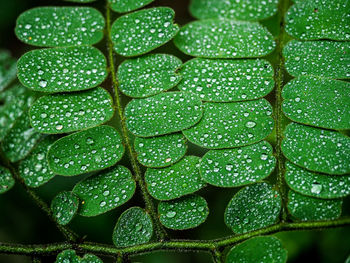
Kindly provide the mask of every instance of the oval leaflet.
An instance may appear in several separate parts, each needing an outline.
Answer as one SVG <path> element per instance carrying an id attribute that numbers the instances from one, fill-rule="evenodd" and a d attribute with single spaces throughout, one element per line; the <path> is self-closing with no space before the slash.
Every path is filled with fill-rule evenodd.
<path id="1" fill-rule="evenodd" d="M 92 128 L 66 136 L 58 140 L 53 144 L 51 146 L 48 153 L 48 161 L 50 169 L 57 174 L 67 176 L 72 176 L 80 174 L 103 169 L 111 166 L 121 159 L 125 150 L 120 135 L 113 127 L 104 125 Z"/>
<path id="2" fill-rule="evenodd" d="M 18 60 L 18 78 L 25 86 L 36 91 L 53 93 L 56 92 L 69 92 L 90 89 L 102 83 L 107 75 L 107 64 L 104 55 L 96 48 L 88 46 L 81 46 L 77 47 L 65 47 L 33 50 L 26 53 Z"/>
<path id="3" fill-rule="evenodd" d="M 18 17 L 15 30 L 16 36 L 25 43 L 36 46 L 53 47 L 79 45 L 91 45 L 95 44 L 101 40 L 103 36 L 103 31 L 105 24 L 104 18 L 98 10 L 88 7 L 38 7 L 26 11 Z"/>
<path id="4" fill-rule="evenodd" d="M 77 93 L 69 93 L 49 95 L 39 98 L 31 107 L 29 112 L 32 127 L 39 132 L 51 134 L 64 133 L 90 128 L 106 122 L 111 119 L 114 113 L 112 98 L 106 90 L 102 88 L 96 88 L 94 89 Z"/>
<path id="5" fill-rule="evenodd" d="M 131 172 L 123 166 L 120 165 L 91 176 L 81 181 L 75 185 L 72 192 L 82 201 L 78 212 L 80 215 L 89 217 L 99 215 L 115 208 L 127 202 L 134 194 L 136 186 L 134 181 L 133 181 Z"/>

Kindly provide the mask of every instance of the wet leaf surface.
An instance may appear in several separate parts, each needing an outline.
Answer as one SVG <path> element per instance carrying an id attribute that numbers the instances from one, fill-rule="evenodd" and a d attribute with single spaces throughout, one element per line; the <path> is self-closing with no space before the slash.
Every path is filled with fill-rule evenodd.
<path id="1" fill-rule="evenodd" d="M 83 129 L 91 128 L 106 122 L 111 119 L 114 113 L 112 98 L 106 90 L 102 88 L 96 88 L 91 90 L 75 93 L 68 93 L 43 96 L 34 103 L 30 109 L 29 113 L 31 120 L 31 124 L 34 129 L 42 133 L 56 134 L 59 133 L 66 133 Z"/>
<path id="2" fill-rule="evenodd" d="M 243 188 L 237 193 L 236 193 L 227 206 L 224 219 L 227 226 L 235 233 L 240 234 L 266 227 L 277 222 L 281 207 L 281 199 L 277 191 L 273 190 L 272 186 L 266 183 L 258 183 Z"/>
<path id="3" fill-rule="evenodd" d="M 76 184 L 72 192 L 80 198 L 81 204 L 78 213 L 83 216 L 87 216 L 89 217 L 101 214 L 111 210 L 127 202 L 134 194 L 136 186 L 134 181 L 133 181 L 131 172 L 123 166 L 119 165 L 91 176 L 83 180 Z"/>
<path id="4" fill-rule="evenodd" d="M 95 44 L 103 38 L 103 31 L 105 24 L 104 18 L 100 12 L 93 8 L 87 7 L 38 7 L 26 11 L 17 18 L 17 22 L 15 30 L 16 36 L 25 43 L 36 46 L 53 47 L 79 45 L 90 45 Z"/>
<path id="5" fill-rule="evenodd" d="M 273 73 L 272 66 L 265 60 L 217 60 L 196 58 L 188 61 L 181 68 L 180 73 L 182 76 L 182 80 L 177 87 L 181 90 L 197 94 L 203 101 L 223 102 L 242 101 L 260 98 L 271 92 L 274 86 Z"/>
<path id="6" fill-rule="evenodd" d="M 267 29 L 257 23 L 236 21 L 227 19 L 210 19 L 206 20 L 201 20 L 192 22 L 182 27 L 174 40 L 175 45 L 184 53 L 188 55 L 209 58 L 235 58 L 256 57 L 260 57 L 268 54 L 274 50 L 275 46 L 272 36 Z"/>
<path id="7" fill-rule="evenodd" d="M 116 247 L 124 247 L 136 245 L 146 243 L 151 239 L 153 232 L 153 227 L 151 219 L 148 213 L 139 207 L 131 207 L 122 213 L 118 220 L 114 229 L 112 238 L 113 242 Z"/>
<path id="8" fill-rule="evenodd" d="M 208 103 L 204 104 L 204 112 L 203 117 L 200 122 L 191 128 L 183 131 L 183 133 L 189 141 L 205 148 L 210 148 L 214 149 L 238 147 L 255 143 L 264 139 L 272 132 L 274 123 L 272 116 L 272 108 L 269 102 L 264 99 L 251 101 L 234 103 Z"/>
<path id="9" fill-rule="evenodd" d="M 56 141 L 50 148 L 48 154 L 48 162 L 51 170 L 57 174 L 67 176 L 72 176 L 93 171 L 99 170 L 110 167 L 120 160 L 124 152 L 124 147 L 122 144 L 122 140 L 118 132 L 112 126 L 100 126 L 68 135 Z"/>

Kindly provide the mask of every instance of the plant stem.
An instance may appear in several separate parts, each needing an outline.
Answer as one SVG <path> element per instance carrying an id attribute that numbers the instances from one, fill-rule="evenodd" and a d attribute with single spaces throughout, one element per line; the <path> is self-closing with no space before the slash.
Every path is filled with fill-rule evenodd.
<path id="1" fill-rule="evenodd" d="M 204 241 L 186 240 L 176 240 L 143 244 L 124 248 L 117 248 L 107 244 L 85 243 L 78 244 L 64 243 L 33 245 L 9 244 L 0 243 L 0 253 L 30 255 L 54 255 L 65 249 L 76 249 L 85 253 L 93 253 L 101 255 L 117 256 L 121 254 L 134 255 L 164 250 L 181 251 L 203 251 L 212 253 L 212 252 L 225 247 L 234 245 L 245 240 L 256 236 L 272 234 L 278 232 L 284 231 L 307 230 L 323 229 L 347 226 L 350 226 L 350 217 L 346 217 L 340 219 L 329 221 L 306 222 L 288 223 L 281 222 L 265 228 L 243 234 L 235 235 L 220 239 Z"/>
<path id="2" fill-rule="evenodd" d="M 283 140 L 284 122 L 283 123 L 284 115 L 282 109 L 282 90 L 284 82 L 285 76 L 284 60 L 283 53 L 283 47 L 285 43 L 286 33 L 284 28 L 285 26 L 285 14 L 289 6 L 289 0 L 279 0 L 278 11 L 281 16 L 279 21 L 280 25 L 280 31 L 277 40 L 277 44 L 276 51 L 278 58 L 278 62 L 276 67 L 274 76 L 276 88 L 275 95 L 275 110 L 276 136 L 276 141 L 275 150 L 277 162 L 277 185 L 282 201 L 282 221 L 286 221 L 288 216 L 287 207 L 287 189 L 286 184 L 284 179 L 285 169 L 285 158 L 281 150 L 282 140 Z"/>
<path id="3" fill-rule="evenodd" d="M 26 190 L 27 193 L 33 200 L 40 209 L 45 212 L 52 222 L 54 222 L 59 231 L 60 231 L 67 241 L 74 242 L 76 242 L 78 238 L 78 235 L 72 231 L 72 230 L 65 226 L 58 224 L 58 223 L 54 217 L 50 208 L 45 201 L 40 198 L 33 190 L 26 185 L 23 179 L 19 175 L 16 169 L 5 156 L 3 152 L 1 150 L 0 152 L 1 160 L 2 160 L 4 164 L 10 171 L 12 175 L 18 183 L 20 183 L 22 187 Z"/>
<path id="4" fill-rule="evenodd" d="M 109 2 L 108 0 L 106 2 L 106 16 L 107 40 L 108 58 L 112 83 L 113 87 L 115 107 L 118 113 L 120 121 L 122 133 L 123 140 L 127 150 L 134 174 L 134 178 L 138 185 L 141 191 L 145 204 L 146 211 L 150 214 L 155 228 L 158 239 L 160 241 L 167 239 L 167 234 L 163 227 L 160 223 L 157 214 L 153 201 L 151 197 L 148 193 L 144 179 L 137 161 L 136 154 L 131 143 L 125 121 L 125 117 L 123 112 L 123 108 L 121 104 L 121 100 L 119 90 L 119 84 L 116 75 L 116 68 L 114 60 L 113 44 L 111 38 L 111 14 Z"/>
<path id="5" fill-rule="evenodd" d="M 222 258 L 222 256 L 221 252 L 216 249 L 212 251 L 212 255 L 213 263 L 221 263 L 223 262 L 221 258 Z"/>

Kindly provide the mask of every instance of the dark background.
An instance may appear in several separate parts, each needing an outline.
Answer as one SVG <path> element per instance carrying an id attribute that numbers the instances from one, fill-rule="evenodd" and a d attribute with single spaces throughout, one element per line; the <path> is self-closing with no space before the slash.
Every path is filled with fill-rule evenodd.
<path id="1" fill-rule="evenodd" d="M 64 240 L 54 225 L 47 217 L 35 204 L 20 185 L 16 185 L 13 189 L 0 197 L 0 242 L 8 242 L 28 244 L 59 242 Z M 309 262 L 336 263 L 344 262 L 350 252 L 350 228 L 345 228 L 320 231 L 278 233 L 277 236 L 282 239 L 284 246 L 288 249 L 289 262 Z M 225 207 L 237 189 L 220 189 L 213 187 L 208 187 L 198 193 L 207 199 L 210 211 L 208 219 L 196 229 L 183 231 L 168 231 L 173 238 L 206 239 L 218 238 L 232 234 L 222 221 Z M 25 52 L 33 48 L 18 41 L 14 34 L 16 17 L 25 10 L 35 6 L 54 5 L 73 5 L 68 2 L 49 0 L 51 1 L 35 0 L 0 0 L 0 48 L 9 49 L 14 57 L 18 58 Z M 91 241 L 112 244 L 111 237 L 112 231 L 119 215 L 128 207 L 132 205 L 144 206 L 140 197 L 137 193 L 131 200 L 122 206 L 102 215 L 91 218 L 76 216 L 69 226 L 82 236 L 86 235 L 86 240 Z M 151 255 L 145 255 L 132 258 L 132 262 L 161 263 L 165 262 L 170 263 L 211 262 L 210 256 L 206 254 L 188 253 L 158 252 Z M 45 185 L 37 189 L 38 194 L 49 203 L 56 194 L 63 190 L 71 190 L 75 183 L 88 175 L 82 175 L 71 178 L 57 176 Z M 171 6 L 176 12 L 176 22 L 181 25 L 193 20 L 188 11 L 189 0 L 157 0 L 150 6 Z M 161 52 L 172 53 L 184 61 L 190 58 L 177 51 L 172 42 L 168 43 L 154 52 Z M 30 262 L 30 257 L 7 255 L 0 255 L 0 263 Z M 263 22 L 274 35 L 278 35 L 278 15 Z M 188 154 L 200 156 L 204 154 L 203 149 L 190 145 Z M 98 0 L 93 6 L 104 12 L 104 1 Z M 344 214 L 349 214 L 349 197 L 344 203 Z M 54 262 L 55 257 L 45 257 L 42 262 Z M 105 45 L 103 41 L 96 46 L 105 51 Z M 273 173 L 269 178 L 270 182 L 276 180 Z M 267 96 L 272 103 L 274 93 Z M 274 143 L 274 136 L 270 135 L 269 141 Z M 103 258 L 104 262 L 112 262 L 110 258 Z M 123 158 L 122 164 L 127 165 L 127 159 Z M 118 65 L 124 58 L 118 57 Z M 273 55 L 268 58 L 273 63 Z M 115 120 L 110 124 L 115 125 Z"/>

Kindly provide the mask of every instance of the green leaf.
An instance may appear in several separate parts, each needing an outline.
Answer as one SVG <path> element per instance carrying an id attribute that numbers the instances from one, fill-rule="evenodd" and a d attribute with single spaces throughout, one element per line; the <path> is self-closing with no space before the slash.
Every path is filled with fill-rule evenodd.
<path id="1" fill-rule="evenodd" d="M 27 114 L 27 110 L 33 103 L 35 98 L 35 94 L 31 91 L 21 85 L 16 85 L 0 93 L 0 140 L 2 140 L 8 132 L 13 126 L 18 118 L 23 114 Z"/>
<path id="2" fill-rule="evenodd" d="M 129 12 L 140 8 L 154 1 L 155 0 L 108 0 L 110 4 L 111 9 L 116 12 L 121 13 Z"/>
<path id="3" fill-rule="evenodd" d="M 58 254 L 56 259 L 55 263 L 103 263 L 103 261 L 99 258 L 96 256 L 92 254 L 85 254 L 83 258 L 80 257 L 75 254 L 77 253 L 73 250 L 69 249 L 63 251 Z"/>
<path id="4" fill-rule="evenodd" d="M 175 45 L 183 52 L 186 54 L 194 56 L 212 58 L 233 58 L 256 57 L 260 57 L 271 53 L 275 47 L 275 43 L 272 36 L 266 28 L 255 22 L 243 22 L 226 19 L 210 19 L 206 20 L 201 20 L 192 22 L 184 26 L 177 35 L 174 40 Z"/>
<path id="5" fill-rule="evenodd" d="M 272 16 L 276 13 L 277 9 L 278 0 L 260 1 L 262 0 L 246 0 L 242 1 L 232 0 L 225 1 L 211 0 L 192 0 L 189 7 L 190 13 L 195 17 L 199 19 L 216 18 L 228 18 L 236 20 L 255 21 L 265 19 Z"/>
<path id="6" fill-rule="evenodd" d="M 88 7 L 38 7 L 26 11 L 17 18 L 17 22 L 15 30 L 16 36 L 25 43 L 36 46 L 53 47 L 58 46 L 89 45 L 95 44 L 103 38 L 103 31 L 105 24 L 104 18 L 98 10 Z"/>
<path id="7" fill-rule="evenodd" d="M 275 223 L 278 219 L 279 213 L 281 209 L 281 199 L 277 191 L 273 190 L 272 186 L 266 183 L 258 183 L 245 187 L 236 193 L 227 206 L 224 217 L 226 225 L 235 233 L 240 234 L 266 227 Z"/>
<path id="8" fill-rule="evenodd" d="M 312 171 L 320 172 L 330 174 L 345 174 L 350 173 L 350 138 L 338 132 L 320 129 L 306 126 L 294 123 L 288 125 L 284 133 L 285 137 L 282 143 L 281 149 L 286 158 L 293 163 Z"/>
<path id="9" fill-rule="evenodd" d="M 0 92 L 4 90 L 16 77 L 17 68 L 16 67 L 16 60 L 12 58 L 7 50 L 4 50 L 0 49 Z"/>
<path id="10" fill-rule="evenodd" d="M 200 122 L 191 128 L 183 131 L 183 133 L 188 140 L 193 143 L 206 148 L 232 148 L 251 144 L 262 140 L 268 136 L 272 131 L 274 122 L 272 116 L 272 108 L 269 102 L 264 99 L 235 103 L 208 103 L 204 104 L 204 112 L 203 117 Z"/>
<path id="11" fill-rule="evenodd" d="M 124 56 L 135 56 L 144 54 L 164 44 L 169 41 L 175 36 L 179 29 L 177 25 L 173 24 L 173 20 L 175 13 L 171 8 L 163 7 L 156 8 L 144 9 L 120 17 L 112 24 L 111 33 L 111 38 L 114 44 L 114 48 L 117 53 Z"/>
<path id="12" fill-rule="evenodd" d="M 153 232 L 153 227 L 151 219 L 148 213 L 139 207 L 131 207 L 122 213 L 117 222 L 113 232 L 112 238 L 113 242 L 116 247 L 124 247 L 142 244 L 147 242 L 151 239 Z"/>
<path id="13" fill-rule="evenodd" d="M 4 193 L 11 189 L 14 186 L 15 182 L 15 181 L 10 172 L 8 169 L 2 166 L 0 166 L 0 194 Z"/>
<path id="14" fill-rule="evenodd" d="M 350 129 L 350 98 L 349 94 L 350 86 L 349 82 L 312 77 L 298 77 L 300 78 L 294 79 L 283 88 L 282 95 L 284 99 L 282 107 L 287 117 L 296 122 L 318 127 L 341 130 L 344 129 Z"/>
<path id="15" fill-rule="evenodd" d="M 273 75 L 274 75 L 272 66 L 265 60 L 216 60 L 196 58 L 188 61 L 182 67 L 180 72 L 183 78 L 177 87 L 183 91 L 188 91 L 199 95 L 202 100 L 207 101 L 221 102 L 240 101 L 256 99 L 265 96 L 272 91 L 274 84 Z"/>
<path id="16" fill-rule="evenodd" d="M 134 147 L 137 154 L 137 158 L 142 165 L 149 167 L 163 167 L 168 166 L 176 162 L 182 158 L 185 154 L 187 150 L 187 145 L 184 136 L 180 133 L 173 134 L 155 137 L 148 138 L 144 138 L 136 137 L 134 143 Z"/>
<path id="17" fill-rule="evenodd" d="M 204 187 L 205 185 L 201 178 L 199 174 L 199 162 L 200 158 L 195 156 L 185 156 L 182 160 L 169 167 L 157 169 L 148 168 L 145 174 L 145 180 L 147 184 L 147 188 L 149 192 L 155 199 L 162 200 L 169 200 L 173 199 L 189 194 L 193 193 Z"/>
<path id="18" fill-rule="evenodd" d="M 264 141 L 259 142 L 259 143 L 243 147 L 233 149 L 217 150 L 211 150 L 204 155 L 200 164 L 200 173 L 203 180 L 208 183 L 220 187 L 235 187 L 253 183 L 261 180 L 269 175 L 274 169 L 276 162 L 271 145 Z"/>
<path id="19" fill-rule="evenodd" d="M 41 137 L 41 134 L 35 131 L 30 125 L 29 117 L 26 112 L 20 116 L 16 121 L 13 126 L 8 132 L 4 138 L 1 147 L 6 157 L 12 162 L 16 162 L 26 157 L 34 147 Z"/>
<path id="20" fill-rule="evenodd" d="M 78 196 L 81 201 L 81 205 L 78 213 L 83 216 L 95 216 L 106 212 L 127 202 L 134 194 L 136 186 L 134 181 L 133 181 L 131 172 L 123 166 L 119 165 L 89 177 L 76 184 L 73 190 L 73 193 Z"/>
<path id="21" fill-rule="evenodd" d="M 18 60 L 18 79 L 27 87 L 36 91 L 47 92 L 67 92 L 90 89 L 102 83 L 107 75 L 106 66 L 106 60 L 103 54 L 97 48 L 86 46 L 70 47 L 42 49 L 33 50 L 26 53 Z"/>
<path id="22" fill-rule="evenodd" d="M 291 190 L 290 190 L 288 194 L 288 209 L 291 215 L 303 221 L 332 220 L 340 217 L 341 213 L 342 201 L 341 199 L 330 199 L 328 200 L 305 196 Z"/>
<path id="23" fill-rule="evenodd" d="M 53 216 L 59 224 L 64 225 L 68 224 L 73 218 L 77 212 L 78 210 L 79 205 L 79 201 L 78 197 L 73 194 L 72 192 L 64 191 L 56 195 L 52 201 L 50 207 L 53 214 Z"/>
<path id="24" fill-rule="evenodd" d="M 117 73 L 121 91 L 128 96 L 139 98 L 151 96 L 172 88 L 177 85 L 181 78 L 176 72 L 182 63 L 181 60 L 174 56 L 166 54 L 151 54 L 138 58 L 125 60 L 119 67 Z"/>
<path id="25" fill-rule="evenodd" d="M 290 74 L 294 76 L 306 75 L 313 76 L 319 76 L 342 79 L 350 78 L 349 66 L 350 54 L 350 42 L 318 41 L 303 42 L 292 40 L 284 47 L 283 52 L 285 59 L 285 67 Z"/>
<path id="26" fill-rule="evenodd" d="M 69 135 L 58 140 L 50 147 L 48 154 L 48 162 L 51 170 L 57 174 L 67 176 L 72 176 L 80 174 L 103 169 L 111 166 L 120 160 L 124 153 L 124 147 L 119 133 L 112 126 L 99 126 Z"/>
<path id="27" fill-rule="evenodd" d="M 323 174 L 316 173 L 308 171 L 289 162 L 286 162 L 286 170 L 285 179 L 287 183 L 291 189 L 304 195 L 320 198 L 330 199 L 344 197 L 350 194 L 350 176 L 348 175 L 343 176 L 335 175 L 335 176 Z"/>
<path id="28" fill-rule="evenodd" d="M 65 133 L 93 127 L 104 123 L 113 117 L 114 112 L 112 99 L 108 92 L 102 88 L 95 88 L 95 89 L 74 93 L 59 94 L 44 96 L 37 100 L 30 109 L 29 113 L 33 128 L 39 132 L 52 134 L 61 133 Z"/>
<path id="29" fill-rule="evenodd" d="M 164 202 L 160 202 L 158 206 L 159 219 L 161 223 L 166 227 L 172 229 L 179 230 L 183 230 L 197 227 L 205 221 L 209 213 L 208 205 L 206 201 L 203 197 L 196 195 L 191 195 L 184 197 L 172 201 Z"/>
<path id="30" fill-rule="evenodd" d="M 311 1 L 298 1 L 289 9 L 286 15 L 286 31 L 292 36 L 298 39 L 306 40 L 321 39 L 346 40 L 350 40 L 350 18 L 348 12 L 350 8 L 350 3 L 346 0 L 315 0 Z"/>
<path id="31" fill-rule="evenodd" d="M 249 239 L 237 245 L 230 250 L 227 255 L 225 262 L 228 263 L 252 263 L 256 262 L 263 263 L 283 263 L 287 262 L 287 250 L 283 248 L 281 241 L 277 238 L 273 236 L 258 236 Z"/>
<path id="32" fill-rule="evenodd" d="M 23 179 L 25 184 L 30 187 L 38 187 L 46 183 L 54 177 L 55 175 L 49 168 L 47 160 L 47 154 L 49 146 L 55 141 L 55 137 L 46 137 L 36 145 L 34 149 L 25 159 L 21 161 L 18 168 L 19 174 Z"/>
<path id="33" fill-rule="evenodd" d="M 125 107 L 125 116 L 128 129 L 136 136 L 147 137 L 172 133 L 188 128 L 196 124 L 202 118 L 201 100 L 196 95 L 182 92 L 166 92 L 168 93 L 163 93 L 144 99 L 134 99 Z"/>

